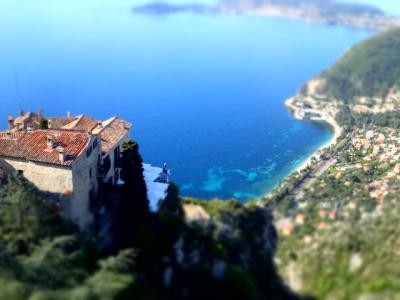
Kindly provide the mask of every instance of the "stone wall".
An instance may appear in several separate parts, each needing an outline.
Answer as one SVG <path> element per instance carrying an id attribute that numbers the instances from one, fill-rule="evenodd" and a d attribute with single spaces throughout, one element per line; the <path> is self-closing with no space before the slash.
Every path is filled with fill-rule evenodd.
<path id="1" fill-rule="evenodd" d="M 93 215 L 90 209 L 90 202 L 91 196 L 96 197 L 98 192 L 97 169 L 100 157 L 100 139 L 97 135 L 93 135 L 90 140 L 87 147 L 73 164 L 72 167 L 66 167 L 27 161 L 20 159 L 4 158 L 0 158 L 0 168 L 4 169 L 8 174 L 15 174 L 22 173 L 26 179 L 35 185 L 41 191 L 49 194 L 49 199 L 56 200 L 60 205 L 63 216 L 71 220 L 79 225 L 81 229 L 87 229 L 93 220 Z M 87 149 L 92 148 L 91 154 L 87 157 Z M 93 147 L 94 142 L 97 138 L 97 147 Z"/>
<path id="2" fill-rule="evenodd" d="M 91 209 L 91 196 L 97 196 L 98 192 L 98 182 L 97 178 L 98 166 L 100 158 L 100 139 L 97 135 L 93 135 L 88 145 L 88 146 L 79 158 L 72 164 L 73 182 L 73 194 L 70 207 L 71 207 L 71 219 L 78 224 L 82 228 L 86 228 L 93 222 L 93 215 Z M 92 150 L 90 156 L 87 156 L 87 149 L 92 146 Z M 97 147 L 93 148 L 94 142 L 97 138 Z"/>
<path id="3" fill-rule="evenodd" d="M 0 167 L 4 170 L 6 174 L 16 174 L 21 173 L 24 177 L 38 188 L 38 189 L 47 194 L 48 200 L 60 205 L 61 213 L 67 218 L 71 218 L 70 211 L 70 207 L 73 188 L 73 176 L 72 169 L 67 167 L 45 164 L 18 159 L 6 158 L 0 158 Z"/>
<path id="4" fill-rule="evenodd" d="M 23 172 L 24 177 L 35 185 L 39 189 L 44 192 L 55 193 L 59 193 L 61 194 L 73 190 L 72 177 L 72 170 L 69 168 L 54 165 L 50 165 L 18 159 L 6 158 L 0 158 L 0 166 L 8 173 L 12 173 L 16 174 L 19 172 Z"/>
<path id="5" fill-rule="evenodd" d="M 115 150 L 118 146 L 119 147 L 122 154 L 122 145 L 126 142 L 127 142 L 131 139 L 130 135 L 129 131 L 120 141 L 120 142 L 115 145 L 111 150 L 104 155 L 103 154 L 103 159 L 108 156 L 110 158 L 111 166 L 104 178 L 104 182 L 108 182 L 111 178 L 112 183 L 115 184 L 118 179 L 119 173 L 117 177 L 116 174 L 116 162 L 117 158 L 115 156 Z"/>

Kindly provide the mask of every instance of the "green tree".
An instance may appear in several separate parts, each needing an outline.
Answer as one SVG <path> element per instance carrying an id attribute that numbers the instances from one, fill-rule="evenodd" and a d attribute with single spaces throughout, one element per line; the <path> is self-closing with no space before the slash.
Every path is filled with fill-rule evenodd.
<path id="1" fill-rule="evenodd" d="M 43 130 L 48 129 L 48 120 L 44 118 L 42 118 L 41 117 L 40 122 L 39 128 Z"/>
<path id="2" fill-rule="evenodd" d="M 141 156 L 139 152 L 139 146 L 135 141 L 130 141 L 123 144 L 122 163 L 121 177 L 124 182 L 124 189 L 125 193 L 132 197 L 136 201 L 132 201 L 140 214 L 149 214 L 149 202 L 147 196 L 147 189 L 144 177 L 143 161 Z"/>
<path id="3" fill-rule="evenodd" d="M 178 222 L 183 222 L 184 217 L 184 213 L 182 205 L 182 201 L 180 197 L 179 196 L 179 189 L 175 184 L 171 183 L 168 187 L 167 191 L 167 195 L 165 199 L 164 200 L 160 202 L 159 209 L 159 215 L 165 219 L 174 220 Z"/>
<path id="4" fill-rule="evenodd" d="M 139 146 L 135 141 L 130 141 L 123 144 L 121 179 L 125 182 L 122 188 L 122 194 L 119 205 L 114 227 L 117 246 L 119 249 L 128 248 L 135 248 L 143 245 L 148 237 L 150 218 L 149 201 L 147 197 L 147 189 L 144 177 L 143 161 L 139 152 Z"/>
<path id="5" fill-rule="evenodd" d="M 49 221 L 52 217 L 50 213 L 50 210 L 41 197 L 39 192 L 34 186 L 21 176 L 9 178 L 8 183 L 2 187 L 0 202 L 0 232 L 2 236 L 6 236 L 10 240 L 26 241 L 32 239 L 37 239 L 41 237 L 46 229 L 45 223 Z"/>

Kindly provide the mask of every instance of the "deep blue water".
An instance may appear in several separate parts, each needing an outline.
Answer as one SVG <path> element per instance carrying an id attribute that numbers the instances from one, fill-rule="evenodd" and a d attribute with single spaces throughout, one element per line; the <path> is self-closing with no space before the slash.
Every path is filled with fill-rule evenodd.
<path id="1" fill-rule="evenodd" d="M 138 16 L 130 14 L 130 7 L 136 2 L 124 0 L 85 1 L 71 0 L 47 0 L 25 1 L 3 0 L 0 12 L 0 114 L 5 122 L 7 114 L 14 114 L 20 109 L 37 111 L 42 108 L 47 115 L 65 115 L 69 110 L 74 114 L 84 113 L 104 119 L 116 114 L 133 122 L 133 137 L 140 142 L 142 154 L 146 162 L 159 165 L 166 161 L 172 169 L 174 181 L 181 185 L 182 194 L 208 198 L 218 197 L 223 198 L 237 197 L 242 200 L 259 197 L 269 191 L 321 145 L 331 138 L 331 133 L 321 125 L 294 121 L 283 105 L 284 100 L 295 93 L 302 83 L 318 74 L 332 63 L 351 46 L 370 35 L 370 32 L 339 27 L 311 25 L 284 19 L 241 16 L 198 16 L 187 14 L 159 17 Z M 17 96 L 14 77 L 15 71 L 19 74 L 21 96 Z"/>

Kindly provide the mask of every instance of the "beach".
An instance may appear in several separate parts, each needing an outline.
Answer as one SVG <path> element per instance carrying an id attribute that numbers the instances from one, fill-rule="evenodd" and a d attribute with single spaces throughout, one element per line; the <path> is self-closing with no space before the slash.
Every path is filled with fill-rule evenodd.
<path id="1" fill-rule="evenodd" d="M 332 111 L 325 111 L 313 108 L 303 108 L 302 106 L 296 105 L 297 97 L 293 97 L 285 100 L 285 105 L 292 113 L 294 118 L 298 120 L 307 120 L 315 122 L 322 122 L 329 126 L 332 131 L 333 135 L 332 139 L 331 139 L 312 154 L 298 167 L 293 172 L 300 172 L 310 166 L 314 157 L 319 158 L 318 153 L 322 150 L 330 147 L 336 144 L 344 129 L 336 122 L 335 117 L 336 112 L 331 110 Z M 310 115 L 313 117 L 306 117 Z"/>

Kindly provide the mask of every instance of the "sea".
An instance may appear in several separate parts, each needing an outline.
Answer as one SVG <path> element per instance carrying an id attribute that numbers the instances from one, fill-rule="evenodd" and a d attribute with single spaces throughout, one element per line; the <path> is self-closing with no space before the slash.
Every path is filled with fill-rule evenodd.
<path id="1" fill-rule="evenodd" d="M 243 202 L 252 199 L 258 199 L 271 191 L 320 147 L 332 138 L 332 132 L 325 125 L 295 120 L 284 106 L 285 99 L 295 94 L 305 81 L 318 75 L 358 42 L 372 35 L 370 31 L 344 27 L 309 24 L 285 18 L 238 15 L 198 15 L 186 13 L 157 16 L 132 14 L 132 7 L 140 3 L 136 0 L 45 0 L 26 1 L 2 0 L 0 16 L 0 127 L 5 128 L 7 115 L 17 115 L 18 111 L 44 111 L 44 115 L 59 116 L 86 114 L 103 120 L 116 115 L 132 122 L 132 138 L 139 142 L 144 162 L 159 166 L 166 162 L 171 170 L 173 181 L 179 185 L 182 195 L 208 199 L 237 199 Z"/>

